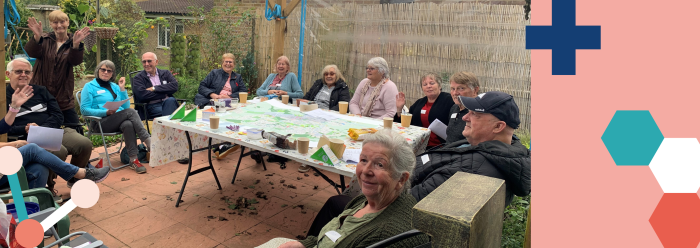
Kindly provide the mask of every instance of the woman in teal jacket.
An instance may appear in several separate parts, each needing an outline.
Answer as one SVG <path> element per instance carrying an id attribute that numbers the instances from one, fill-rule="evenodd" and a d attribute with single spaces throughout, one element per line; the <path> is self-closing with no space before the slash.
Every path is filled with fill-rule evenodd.
<path id="1" fill-rule="evenodd" d="M 116 110 L 109 110 L 103 107 L 105 103 L 125 100 L 129 98 L 125 86 L 125 78 L 121 77 L 118 84 L 112 82 L 116 79 L 114 63 L 108 60 L 104 60 L 96 66 L 95 74 L 99 76 L 85 85 L 81 93 L 81 113 L 85 116 L 92 116 L 101 117 L 100 123 L 103 133 L 118 132 L 122 132 L 124 139 L 127 152 L 130 158 L 130 167 L 140 174 L 146 172 L 146 168 L 137 160 L 138 150 L 136 142 L 137 133 L 142 142 L 146 144 L 149 151 L 150 149 L 150 136 L 148 132 L 144 127 L 136 110 L 130 108 L 130 103 L 128 100 Z M 100 126 L 94 121 L 91 129 L 100 131 Z"/>
<path id="2" fill-rule="evenodd" d="M 294 98 L 302 98 L 304 93 L 301 87 L 295 74 L 289 72 L 290 66 L 289 60 L 286 56 L 282 56 L 277 59 L 276 68 L 277 73 L 273 73 L 269 75 L 261 87 L 256 92 L 258 96 L 261 96 L 274 94 L 279 96 L 282 95 L 289 95 L 290 102 L 294 102 Z"/>

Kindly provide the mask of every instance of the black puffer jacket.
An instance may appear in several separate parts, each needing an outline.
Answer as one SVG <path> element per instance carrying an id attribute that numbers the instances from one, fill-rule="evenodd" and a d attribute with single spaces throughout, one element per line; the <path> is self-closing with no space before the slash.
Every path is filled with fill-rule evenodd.
<path id="1" fill-rule="evenodd" d="M 506 207 L 512 200 L 514 195 L 525 196 L 530 194 L 531 178 L 531 152 L 517 139 L 513 139 L 510 146 L 500 141 L 489 141 L 480 143 L 476 146 L 456 148 L 464 144 L 469 144 L 464 140 L 450 144 L 442 148 L 426 152 L 417 157 L 416 165 L 411 182 L 411 194 L 419 201 L 459 171 L 502 179 L 506 181 Z M 429 161 L 423 165 L 423 156 L 428 156 Z"/>
<path id="2" fill-rule="evenodd" d="M 348 86 L 342 79 L 338 79 L 335 85 L 335 87 L 331 93 L 329 104 L 329 109 L 337 111 L 339 110 L 338 101 L 344 101 L 349 102 L 351 99 Z M 326 83 L 322 79 L 318 79 L 307 92 L 302 99 L 313 101 L 318 93 L 319 93 L 321 89 Z"/>

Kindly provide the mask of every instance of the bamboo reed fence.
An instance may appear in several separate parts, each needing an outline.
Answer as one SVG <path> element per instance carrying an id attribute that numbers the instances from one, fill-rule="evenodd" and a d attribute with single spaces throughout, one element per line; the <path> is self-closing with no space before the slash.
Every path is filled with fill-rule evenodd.
<path id="1" fill-rule="evenodd" d="M 520 109 L 521 131 L 530 131 L 530 53 L 525 48 L 525 27 L 530 22 L 524 19 L 522 5 L 497 5 L 485 3 L 451 3 L 369 4 L 343 3 L 321 6 L 307 6 L 302 81 L 302 88 L 306 91 L 321 75 L 321 71 L 325 65 L 336 64 L 344 75 L 349 86 L 354 90 L 365 75 L 366 62 L 371 58 L 379 56 L 386 59 L 390 67 L 390 77 L 397 85 L 398 89 L 406 94 L 408 105 L 424 96 L 419 84 L 420 76 L 428 72 L 435 72 L 443 76 L 443 91 L 449 92 L 449 83 L 446 79 L 454 72 L 467 71 L 475 73 L 479 79 L 482 92 L 502 91 L 513 95 Z M 261 84 L 267 75 L 274 72 L 272 53 L 274 22 L 264 20 L 264 8 L 260 6 L 257 10 L 260 17 L 256 23 L 256 49 L 260 75 L 257 85 Z M 297 73 L 300 23 L 300 10 L 295 10 L 287 19 L 287 29 L 284 54 L 291 59 L 291 72 Z"/>

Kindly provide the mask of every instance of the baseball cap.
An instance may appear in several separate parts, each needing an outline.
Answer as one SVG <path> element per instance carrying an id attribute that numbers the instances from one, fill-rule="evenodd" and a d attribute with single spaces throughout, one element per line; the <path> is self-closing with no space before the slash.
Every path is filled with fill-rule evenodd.
<path id="1" fill-rule="evenodd" d="M 460 96 L 459 99 L 463 106 L 464 106 L 471 111 L 482 113 L 488 113 L 493 115 L 500 120 L 505 122 L 509 126 L 515 129 L 517 129 L 520 123 L 519 114 L 519 109 L 511 95 L 503 92 L 492 91 L 490 92 L 479 94 L 476 98 Z"/>

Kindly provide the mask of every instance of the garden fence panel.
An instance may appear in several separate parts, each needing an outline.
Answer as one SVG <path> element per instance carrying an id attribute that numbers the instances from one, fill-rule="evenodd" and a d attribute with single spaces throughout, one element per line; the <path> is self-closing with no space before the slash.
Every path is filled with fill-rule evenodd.
<path id="1" fill-rule="evenodd" d="M 530 52 L 525 49 L 525 27 L 530 21 L 525 20 L 522 5 L 491 4 L 487 2 L 455 3 L 366 4 L 354 3 L 331 4 L 318 1 L 307 6 L 302 81 L 302 87 L 306 92 L 316 80 L 320 78 L 324 65 L 336 64 L 344 75 L 349 86 L 353 91 L 365 76 L 366 63 L 370 58 L 379 56 L 386 59 L 390 67 L 390 77 L 397 85 L 398 89 L 406 94 L 407 105 L 424 96 L 419 84 L 420 76 L 431 71 L 443 76 L 443 92 L 449 92 L 448 76 L 459 71 L 475 72 L 479 79 L 482 92 L 501 91 L 511 94 L 520 108 L 521 131 L 530 132 Z M 274 70 L 272 54 L 274 22 L 264 19 L 264 7 L 258 7 L 256 23 L 256 46 L 259 69 L 259 84 Z M 299 48 L 300 12 L 298 6 L 287 19 L 287 29 L 284 54 L 291 59 L 291 72 L 297 73 Z"/>

